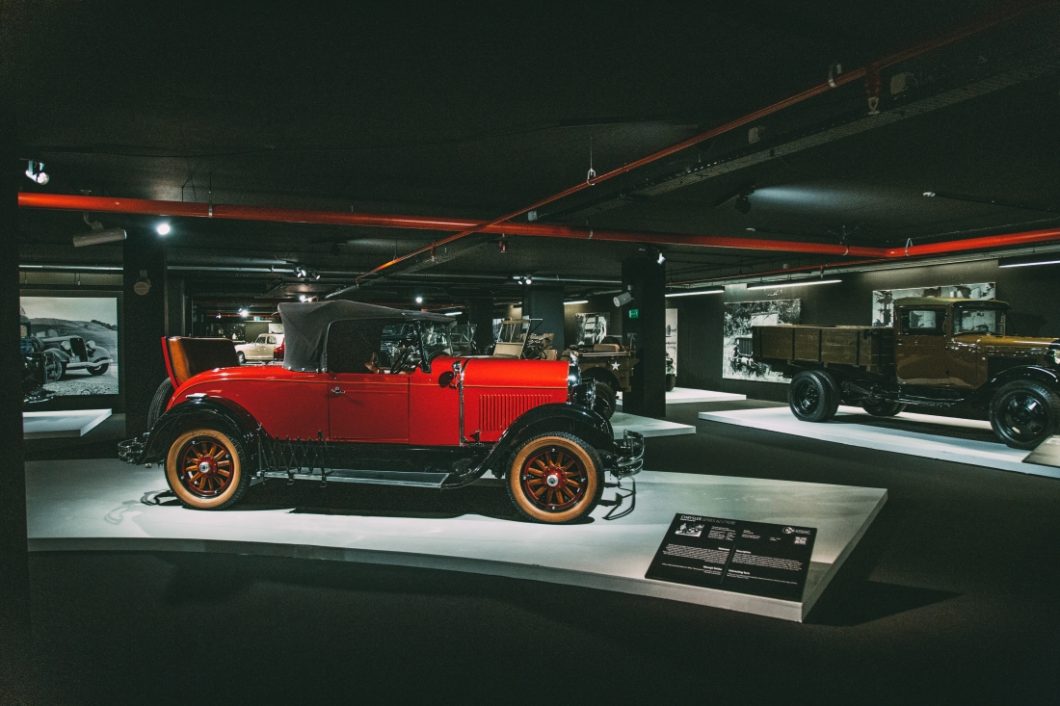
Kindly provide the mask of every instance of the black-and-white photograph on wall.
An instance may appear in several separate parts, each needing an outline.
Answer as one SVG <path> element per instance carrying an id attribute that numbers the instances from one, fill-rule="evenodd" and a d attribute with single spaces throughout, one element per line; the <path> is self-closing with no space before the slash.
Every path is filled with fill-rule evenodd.
<path id="1" fill-rule="evenodd" d="M 577 343 L 584 346 L 590 346 L 602 342 L 607 335 L 610 319 L 610 313 L 580 313 L 575 315 L 577 324 Z"/>
<path id="2" fill-rule="evenodd" d="M 676 383 L 678 348 L 678 308 L 667 308 L 665 314 L 666 327 L 665 332 L 666 370 L 665 369 L 667 391 L 672 390 Z"/>
<path id="3" fill-rule="evenodd" d="M 772 371 L 765 365 L 752 360 L 749 347 L 752 327 L 758 325 L 795 324 L 800 321 L 801 299 L 783 299 L 777 300 L 726 303 L 725 308 L 723 337 L 722 378 L 749 380 L 765 382 L 787 382 L 782 374 Z"/>
<path id="4" fill-rule="evenodd" d="M 890 290 L 874 290 L 872 306 L 872 325 L 878 327 L 893 326 L 893 306 L 895 301 L 906 298 L 915 297 L 949 297 L 980 300 L 996 299 L 996 283 L 992 282 L 970 284 L 946 285 L 918 288 L 910 288 Z"/>
<path id="5" fill-rule="evenodd" d="M 111 296 L 91 297 L 69 296 L 23 296 L 20 300 L 21 309 L 28 321 L 28 335 L 24 337 L 24 347 L 30 348 L 42 358 L 44 370 L 44 388 L 56 396 L 115 395 L 119 394 L 118 357 L 118 298 Z"/>

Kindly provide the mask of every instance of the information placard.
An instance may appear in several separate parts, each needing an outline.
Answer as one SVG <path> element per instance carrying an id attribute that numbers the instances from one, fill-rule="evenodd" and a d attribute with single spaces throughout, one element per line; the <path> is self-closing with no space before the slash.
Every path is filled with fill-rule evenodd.
<path id="1" fill-rule="evenodd" d="M 815 528 L 755 522 L 678 513 L 674 518 L 646 574 L 648 578 L 796 601 L 801 599 L 816 534 Z"/>

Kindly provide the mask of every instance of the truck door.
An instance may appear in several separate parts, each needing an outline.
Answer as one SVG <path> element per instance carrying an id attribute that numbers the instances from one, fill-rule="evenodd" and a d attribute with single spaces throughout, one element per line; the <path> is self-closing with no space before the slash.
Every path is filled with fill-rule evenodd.
<path id="1" fill-rule="evenodd" d="M 949 379 L 946 362 L 945 307 L 927 306 L 911 306 L 898 309 L 896 345 L 896 371 L 900 383 L 908 385 L 946 386 Z"/>

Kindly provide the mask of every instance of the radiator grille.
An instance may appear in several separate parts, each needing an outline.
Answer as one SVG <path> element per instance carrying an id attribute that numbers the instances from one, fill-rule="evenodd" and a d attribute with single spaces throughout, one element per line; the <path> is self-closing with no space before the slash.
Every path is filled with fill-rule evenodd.
<path id="1" fill-rule="evenodd" d="M 550 402 L 550 396 L 546 394 L 527 394 L 497 394 L 481 396 L 479 402 L 479 429 L 483 432 L 496 432 L 505 430 L 515 418 L 532 408 Z"/>

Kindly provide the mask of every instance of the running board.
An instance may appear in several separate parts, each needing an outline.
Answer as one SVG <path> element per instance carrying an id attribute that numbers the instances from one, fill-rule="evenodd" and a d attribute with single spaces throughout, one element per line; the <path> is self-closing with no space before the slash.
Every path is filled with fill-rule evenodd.
<path id="1" fill-rule="evenodd" d="M 258 474 L 263 478 L 293 480 L 300 480 L 402 486 L 441 488 L 450 474 L 443 472 L 409 472 L 376 470 L 328 469 L 323 477 L 320 472 L 306 472 L 302 470 L 291 472 L 279 470 L 265 471 Z"/>

